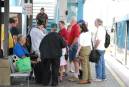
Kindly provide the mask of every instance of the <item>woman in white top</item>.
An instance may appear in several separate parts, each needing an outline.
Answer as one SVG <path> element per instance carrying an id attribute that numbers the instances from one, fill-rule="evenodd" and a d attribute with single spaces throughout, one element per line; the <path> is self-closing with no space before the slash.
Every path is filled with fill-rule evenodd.
<path id="1" fill-rule="evenodd" d="M 90 81 L 91 79 L 90 64 L 89 59 L 89 55 L 91 51 L 91 34 L 88 30 L 87 25 L 83 20 L 79 22 L 82 22 L 78 24 L 80 24 L 81 32 L 78 43 L 79 43 L 79 47 L 76 55 L 77 55 L 80 60 L 81 60 L 82 72 L 82 79 L 78 82 L 81 84 L 87 84 L 92 82 Z"/>

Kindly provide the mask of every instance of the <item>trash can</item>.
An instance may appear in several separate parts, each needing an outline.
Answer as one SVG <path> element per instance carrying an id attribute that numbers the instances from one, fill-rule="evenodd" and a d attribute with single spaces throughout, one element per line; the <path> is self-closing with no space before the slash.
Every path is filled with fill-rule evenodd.
<path id="1" fill-rule="evenodd" d="M 2 59 L 0 59 L 0 86 L 9 86 L 10 84 L 10 69 L 7 57 L 6 59 L 4 58 Z"/>

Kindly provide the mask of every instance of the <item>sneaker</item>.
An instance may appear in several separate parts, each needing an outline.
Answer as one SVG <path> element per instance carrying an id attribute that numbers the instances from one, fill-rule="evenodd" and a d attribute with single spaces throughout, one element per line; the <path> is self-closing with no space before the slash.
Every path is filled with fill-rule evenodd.
<path id="1" fill-rule="evenodd" d="M 74 82 L 79 81 L 79 79 L 75 77 L 72 77 L 67 80 Z"/>
<path id="2" fill-rule="evenodd" d="M 93 80 L 97 82 L 103 81 L 104 80 L 98 79 Z"/>
<path id="3" fill-rule="evenodd" d="M 101 80 L 106 81 L 108 79 L 103 79 Z"/>

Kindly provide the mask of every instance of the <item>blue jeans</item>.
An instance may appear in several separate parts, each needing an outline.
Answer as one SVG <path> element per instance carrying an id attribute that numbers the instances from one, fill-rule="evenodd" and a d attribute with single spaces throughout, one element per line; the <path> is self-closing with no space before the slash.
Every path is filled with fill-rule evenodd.
<path id="1" fill-rule="evenodd" d="M 99 79 L 104 80 L 106 78 L 105 71 L 105 64 L 104 55 L 105 51 L 103 50 L 98 50 L 100 54 L 100 58 L 98 63 L 95 65 L 96 73 L 96 78 Z"/>

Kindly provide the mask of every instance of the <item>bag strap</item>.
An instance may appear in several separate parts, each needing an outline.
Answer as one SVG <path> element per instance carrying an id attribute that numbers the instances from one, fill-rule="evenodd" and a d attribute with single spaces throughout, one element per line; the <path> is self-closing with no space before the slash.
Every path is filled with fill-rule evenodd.
<path id="1" fill-rule="evenodd" d="M 93 42 L 91 38 L 92 49 L 94 49 Z"/>
<path id="2" fill-rule="evenodd" d="M 92 38 L 91 37 L 92 49 L 96 49 L 94 47 Z M 96 40 L 97 35 L 98 31 L 98 28 L 97 31 L 96 31 L 94 40 Z M 92 34 L 92 36 L 93 36 L 93 35 Z"/>

